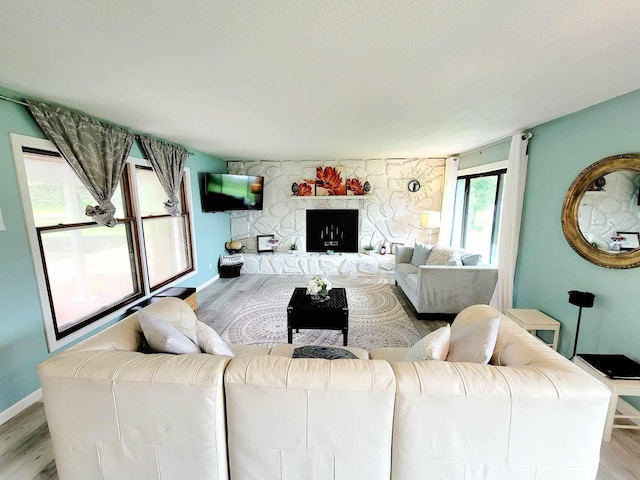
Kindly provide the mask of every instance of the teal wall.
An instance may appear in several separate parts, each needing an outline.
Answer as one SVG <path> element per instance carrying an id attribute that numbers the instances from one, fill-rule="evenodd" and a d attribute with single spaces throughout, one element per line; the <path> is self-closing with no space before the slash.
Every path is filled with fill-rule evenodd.
<path id="1" fill-rule="evenodd" d="M 583 310 L 578 351 L 584 353 L 622 353 L 640 361 L 640 317 L 638 313 L 640 309 L 640 268 L 621 270 L 608 269 L 591 264 L 572 250 L 564 237 L 561 226 L 561 209 L 565 194 L 575 177 L 585 168 L 599 159 L 613 155 L 640 151 L 640 90 L 533 128 L 528 151 L 529 157 L 518 262 L 515 283 L 515 306 L 523 308 L 539 308 L 561 322 L 560 351 L 567 357 L 572 352 L 577 320 L 578 308 L 568 303 L 568 291 L 573 289 L 592 292 L 596 295 L 594 308 Z"/>
<path id="2" fill-rule="evenodd" d="M 29 241 L 17 181 L 9 134 L 14 133 L 40 138 L 45 137 L 25 107 L 12 102 L 0 100 L 0 208 L 3 215 L 6 231 L 0 231 L 0 386 L 0 413 L 40 388 L 35 367 L 49 356 L 44 332 L 43 321 Z M 223 213 L 203 213 L 200 202 L 198 173 L 202 171 L 226 172 L 226 162 L 206 154 L 196 152 L 187 159 L 187 165 L 191 170 L 192 201 L 196 236 L 198 274 L 183 282 L 183 286 L 199 286 L 217 274 L 217 259 L 224 249 L 224 242 L 230 238 L 229 214 Z M 0 87 L 0 94 L 16 98 L 24 96 Z M 131 156 L 142 158 L 142 152 L 137 142 L 132 149 Z"/>
<path id="3" fill-rule="evenodd" d="M 573 289 L 592 292 L 596 296 L 593 309 L 583 309 L 577 353 L 622 353 L 640 362 L 640 294 L 640 268 L 621 270 L 608 269 L 591 264 L 572 250 L 564 237 L 561 226 L 561 207 L 566 193 L 574 178 L 586 167 L 598 160 L 611 155 L 640 152 L 640 90 L 531 129 L 533 136 L 529 144 L 529 158 L 520 244 L 515 283 L 515 306 L 522 308 L 539 308 L 562 323 L 559 350 L 566 356 L 571 355 L 575 338 L 578 308 L 568 303 L 568 291 Z M 635 407 L 640 409 L 638 398 L 624 398 Z"/>

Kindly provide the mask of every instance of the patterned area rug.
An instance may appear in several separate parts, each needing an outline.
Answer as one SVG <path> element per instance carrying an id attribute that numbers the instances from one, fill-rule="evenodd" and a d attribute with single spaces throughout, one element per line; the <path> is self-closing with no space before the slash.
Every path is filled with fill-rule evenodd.
<path id="1" fill-rule="evenodd" d="M 345 288 L 349 307 L 349 325 L 348 344 L 369 350 L 381 347 L 409 347 L 420 339 L 420 335 L 411 322 L 385 279 L 362 277 L 351 277 L 342 275 L 329 277 L 335 287 Z M 263 283 L 237 316 L 222 333 L 222 338 L 229 343 L 271 345 L 287 342 L 286 308 L 295 287 L 305 287 L 309 278 L 305 276 L 284 277 L 272 276 Z M 320 345 L 342 345 L 343 340 L 342 333 L 336 330 L 309 330 L 301 329 L 299 333 L 293 333 L 293 343 Z"/>

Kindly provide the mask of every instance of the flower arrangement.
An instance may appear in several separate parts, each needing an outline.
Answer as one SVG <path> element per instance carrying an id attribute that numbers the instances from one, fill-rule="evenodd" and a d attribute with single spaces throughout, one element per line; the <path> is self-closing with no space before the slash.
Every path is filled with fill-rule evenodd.
<path id="1" fill-rule="evenodd" d="M 323 297 L 326 296 L 332 287 L 331 283 L 327 278 L 319 276 L 315 276 L 311 278 L 307 287 L 307 294 L 314 296 L 319 296 Z"/>

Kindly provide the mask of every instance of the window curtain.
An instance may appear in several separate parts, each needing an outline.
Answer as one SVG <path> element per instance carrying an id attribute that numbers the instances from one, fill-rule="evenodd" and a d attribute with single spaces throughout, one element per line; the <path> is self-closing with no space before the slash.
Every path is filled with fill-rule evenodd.
<path id="1" fill-rule="evenodd" d="M 183 147 L 147 137 L 140 137 L 141 144 L 146 156 L 149 160 L 165 192 L 169 198 L 164 204 L 167 212 L 172 216 L 177 216 L 181 215 L 181 210 L 178 198 L 183 172 L 184 165 L 188 154 L 187 150 Z"/>
<path id="2" fill-rule="evenodd" d="M 29 101 L 28 108 L 47 137 L 56 147 L 72 168 L 93 197 L 98 202 L 97 206 L 86 206 L 85 213 L 101 226 L 114 227 L 117 223 L 115 216 L 115 206 L 110 201 L 119 182 L 134 139 L 133 133 L 121 128 L 105 124 L 77 112 L 70 111 L 60 107 Z"/>
<path id="3" fill-rule="evenodd" d="M 443 191 L 443 197 L 441 215 L 441 224 L 438 239 L 439 243 L 450 245 L 451 241 L 455 200 L 455 196 L 457 180 L 459 161 L 458 157 L 448 157 L 445 162 L 445 173 Z"/>
<path id="4" fill-rule="evenodd" d="M 491 305 L 501 311 L 512 308 L 513 302 L 514 280 L 518 249 L 527 166 L 527 146 L 532 134 L 520 132 L 512 136 L 504 189 L 503 207 L 500 224 L 500 229 L 498 239 L 498 281 Z"/>

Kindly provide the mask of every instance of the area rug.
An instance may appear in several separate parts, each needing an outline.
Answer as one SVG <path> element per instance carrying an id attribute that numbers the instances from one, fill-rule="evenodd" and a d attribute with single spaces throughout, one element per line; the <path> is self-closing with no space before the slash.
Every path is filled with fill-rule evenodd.
<path id="1" fill-rule="evenodd" d="M 349 312 L 349 324 L 348 345 L 360 347 L 368 350 L 381 347 L 409 347 L 420 339 L 420 335 L 411 322 L 386 280 L 379 278 L 341 276 L 330 277 L 334 287 L 341 287 L 346 289 Z M 287 321 L 286 308 L 295 287 L 307 286 L 308 276 L 274 276 L 266 279 L 244 306 L 236 317 L 222 333 L 222 338 L 230 343 L 245 344 L 256 344 L 268 346 L 287 342 Z M 299 333 L 293 333 L 293 343 L 320 345 L 342 345 L 343 339 L 342 332 L 335 330 L 309 330 L 301 329 Z"/>

